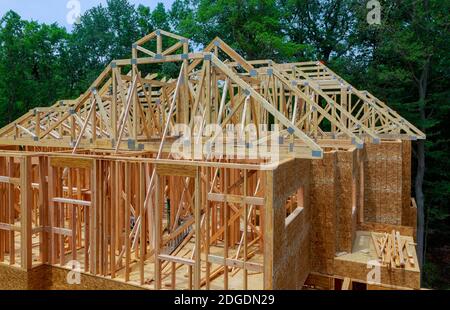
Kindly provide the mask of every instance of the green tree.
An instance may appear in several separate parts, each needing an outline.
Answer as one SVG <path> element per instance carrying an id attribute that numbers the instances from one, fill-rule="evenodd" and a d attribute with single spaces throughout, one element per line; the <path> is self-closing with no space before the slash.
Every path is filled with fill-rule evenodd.
<path id="1" fill-rule="evenodd" d="M 196 17 L 197 19 L 196 9 L 198 5 L 198 0 L 175 0 L 169 12 L 170 24 L 173 30 L 181 34 L 189 37 L 191 34 L 197 33 L 196 24 Z"/>
<path id="2" fill-rule="evenodd" d="M 22 82 L 26 80 L 25 73 L 27 69 L 26 64 L 22 61 L 23 47 L 21 43 L 23 36 L 23 31 L 25 23 L 16 12 L 8 11 L 0 21 L 0 40 L 1 44 L 0 55 L 0 96 L 1 100 L 0 104 L 1 110 L 0 116 L 3 124 L 11 122 L 23 108 L 20 106 L 24 103 L 20 101 L 21 93 L 27 88 Z"/>
<path id="3" fill-rule="evenodd" d="M 184 35 L 192 38 L 198 43 L 209 44 L 217 35 L 243 55 L 249 59 L 257 59 L 272 58 L 276 60 L 285 60 L 291 58 L 301 46 L 288 41 L 282 30 L 281 17 L 281 11 L 275 0 L 250 0 L 246 1 L 240 0 L 219 0 L 215 1 L 205 0 L 198 1 L 176 1 L 172 7 L 171 16 L 182 19 L 175 22 L 175 29 Z"/>
<path id="4" fill-rule="evenodd" d="M 80 24 L 76 25 L 73 31 L 71 43 L 72 53 L 77 64 L 81 66 L 78 77 L 80 78 L 84 85 L 88 85 L 88 81 L 92 82 L 108 63 L 114 59 L 129 58 L 131 55 L 131 44 L 142 36 L 139 23 L 139 17 L 135 7 L 126 0 L 108 0 L 106 6 L 99 5 L 87 11 L 82 15 Z"/>
<path id="5" fill-rule="evenodd" d="M 332 57 L 338 58 L 350 52 L 353 47 L 350 38 L 352 35 L 356 21 L 354 10 L 355 1 L 349 0 L 280 0 L 279 4 L 282 11 L 283 27 L 290 40 L 306 47 L 304 52 L 296 55 L 298 57 L 312 57 L 326 61 L 330 61 Z"/>
<path id="6" fill-rule="evenodd" d="M 139 17 L 139 25 L 143 34 L 147 34 L 152 32 L 157 29 L 162 29 L 168 31 L 172 31 L 170 23 L 170 16 L 163 3 L 158 3 L 156 7 L 153 11 L 148 7 L 143 5 L 139 5 L 137 10 Z"/>
<path id="7" fill-rule="evenodd" d="M 55 24 L 47 25 L 31 22 L 23 21 L 17 13 L 11 11 L 6 13 L 0 21 L 0 122 L 4 124 L 12 121 L 30 109 L 39 106 L 44 106 L 52 103 L 56 100 L 70 94 L 71 90 L 66 79 L 68 73 L 62 60 L 63 55 L 67 55 L 67 45 L 68 35 L 66 31 Z"/>
<path id="8" fill-rule="evenodd" d="M 382 25 L 369 26 L 365 20 L 365 14 L 360 15 L 359 31 L 361 42 L 370 47 L 371 59 L 367 68 L 367 80 L 369 87 L 386 100 L 405 117 L 419 126 L 421 130 L 427 134 L 427 141 L 422 140 L 414 143 L 415 172 L 414 191 L 418 209 L 418 255 L 422 263 L 426 247 L 426 227 L 435 227 L 449 216 L 448 204 L 450 189 L 448 154 L 450 150 L 448 144 L 449 136 L 446 124 L 449 119 L 450 106 L 448 101 L 449 87 L 448 56 L 450 52 L 448 42 L 450 2 L 446 1 L 432 0 L 403 0 L 401 1 L 383 1 L 381 5 L 383 9 Z M 448 235 L 448 227 L 442 231 L 434 233 Z"/>

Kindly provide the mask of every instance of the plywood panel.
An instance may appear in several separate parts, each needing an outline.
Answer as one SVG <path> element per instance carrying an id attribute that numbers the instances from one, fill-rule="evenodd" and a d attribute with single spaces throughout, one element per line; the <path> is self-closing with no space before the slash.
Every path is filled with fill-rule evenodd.
<path id="1" fill-rule="evenodd" d="M 364 220 L 371 222 L 378 222 L 398 225 L 401 224 L 403 199 L 402 194 L 403 189 L 402 178 L 403 173 L 402 152 L 402 141 L 384 141 L 380 144 L 366 144 L 365 171 L 364 169 L 365 179 L 365 197 Z"/>
<path id="2" fill-rule="evenodd" d="M 294 160 L 279 166 L 273 173 L 273 192 L 272 203 L 273 225 L 273 251 L 271 254 L 273 262 L 272 289 L 300 289 L 305 281 L 310 271 L 310 224 L 309 186 L 310 164 L 309 160 Z M 303 187 L 304 193 L 304 206 L 303 211 L 298 214 L 286 228 L 285 224 L 286 213 L 285 206 L 286 199 L 296 193 L 300 187 Z"/>
<path id="3" fill-rule="evenodd" d="M 314 258 L 312 261 L 312 270 L 320 273 L 329 274 L 333 274 L 333 261 L 336 251 L 336 224 L 337 220 L 336 215 L 337 190 L 336 186 L 337 180 L 337 169 L 336 171 L 337 156 L 335 151 L 324 153 L 324 158 L 321 160 L 312 161 L 311 174 L 311 191 L 310 195 L 311 203 L 311 223 L 312 227 L 311 242 L 311 253 Z"/>

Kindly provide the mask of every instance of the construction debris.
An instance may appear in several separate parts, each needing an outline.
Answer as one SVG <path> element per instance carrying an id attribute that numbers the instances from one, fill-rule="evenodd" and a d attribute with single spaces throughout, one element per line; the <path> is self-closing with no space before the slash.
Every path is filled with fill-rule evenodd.
<path id="1" fill-rule="evenodd" d="M 415 263 L 410 247 L 411 246 L 415 245 L 402 238 L 399 231 L 392 230 L 392 233 L 385 233 L 381 234 L 372 232 L 371 234 L 374 246 L 378 257 L 383 265 L 389 268 L 405 268 L 406 264 L 407 263 L 414 267 Z"/>

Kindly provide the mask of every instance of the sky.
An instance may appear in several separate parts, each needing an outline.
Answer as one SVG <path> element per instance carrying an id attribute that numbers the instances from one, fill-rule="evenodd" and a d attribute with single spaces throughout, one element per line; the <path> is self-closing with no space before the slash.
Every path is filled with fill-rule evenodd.
<path id="1" fill-rule="evenodd" d="M 99 4 L 106 5 L 106 0 L 0 0 L 0 17 L 9 10 L 13 10 L 19 14 L 23 19 L 30 20 L 35 20 L 44 23 L 57 23 L 61 26 L 63 26 L 70 30 L 72 29 L 72 20 L 79 8 L 81 14 L 87 10 Z M 158 2 L 161 2 L 165 4 L 166 8 L 170 7 L 174 0 L 129 0 L 129 2 L 135 5 L 143 4 L 154 9 Z"/>

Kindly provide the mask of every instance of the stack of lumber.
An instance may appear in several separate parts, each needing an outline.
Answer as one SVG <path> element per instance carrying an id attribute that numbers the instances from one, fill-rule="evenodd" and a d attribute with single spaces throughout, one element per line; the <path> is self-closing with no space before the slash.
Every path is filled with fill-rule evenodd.
<path id="1" fill-rule="evenodd" d="M 392 230 L 392 233 L 371 233 L 374 244 L 375 249 L 379 260 L 382 265 L 391 268 L 397 267 L 398 268 L 405 268 L 407 262 L 413 267 L 415 264 L 413 253 L 410 248 L 410 246 L 415 245 L 406 239 L 401 237 L 399 231 Z"/>

